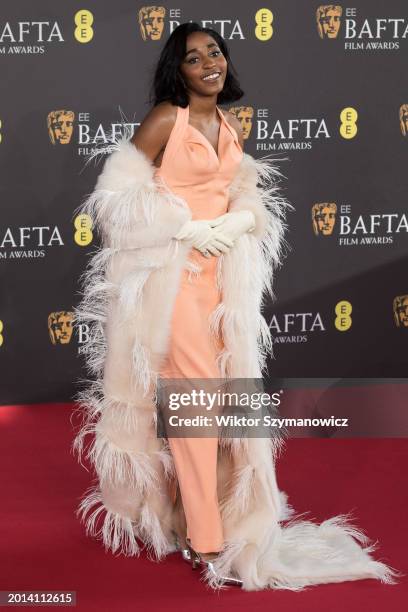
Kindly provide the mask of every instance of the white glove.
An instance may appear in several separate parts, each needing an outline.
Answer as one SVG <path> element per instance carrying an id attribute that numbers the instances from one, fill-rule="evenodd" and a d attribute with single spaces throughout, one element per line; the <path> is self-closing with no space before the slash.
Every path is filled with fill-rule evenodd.
<path id="1" fill-rule="evenodd" d="M 227 252 L 233 245 L 232 241 L 218 228 L 212 228 L 210 220 L 197 220 L 195 221 L 187 221 L 181 228 L 174 238 L 187 241 L 195 248 L 201 252 L 204 256 L 209 257 L 212 255 L 219 256 L 223 252 Z"/>
<path id="2" fill-rule="evenodd" d="M 255 228 L 256 223 L 254 213 L 248 210 L 242 210 L 227 213 L 216 218 L 210 221 L 210 223 L 213 228 L 217 228 L 227 237 L 234 242 L 238 238 L 245 233 L 253 231 Z"/>

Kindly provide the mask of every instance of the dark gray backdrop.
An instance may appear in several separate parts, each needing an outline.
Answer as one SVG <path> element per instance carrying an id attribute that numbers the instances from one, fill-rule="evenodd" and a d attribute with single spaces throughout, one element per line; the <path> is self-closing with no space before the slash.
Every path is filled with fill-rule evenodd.
<path id="1" fill-rule="evenodd" d="M 92 188 L 102 167 L 84 166 L 83 130 L 96 131 L 101 124 L 107 130 L 124 115 L 138 124 L 148 111 L 147 94 L 153 68 L 173 22 L 209 20 L 207 24 L 224 34 L 246 96 L 234 105 L 253 109 L 252 129 L 244 149 L 256 157 L 271 152 L 290 159 L 281 163 L 283 193 L 297 209 L 288 217 L 291 249 L 275 281 L 276 302 L 267 306 L 266 319 L 280 324 L 280 333 L 274 328 L 276 359 L 269 364 L 271 377 L 406 377 L 408 327 L 396 325 L 393 309 L 394 297 L 408 295 L 408 235 L 401 216 L 407 213 L 407 179 L 406 164 L 408 140 L 401 128 L 398 109 L 408 102 L 406 75 L 408 5 L 402 1 L 360 1 L 342 6 L 341 25 L 336 39 L 320 39 L 316 24 L 317 2 L 261 2 L 273 14 L 273 35 L 260 41 L 255 32 L 257 6 L 245 1 L 162 3 L 166 12 L 161 40 L 142 40 L 137 13 L 144 5 L 130 0 L 57 3 L 45 0 L 2 2 L 0 56 L 1 71 L 0 126 L 1 203 L 0 240 L 2 344 L 0 348 L 1 404 L 11 403 L 70 400 L 75 389 L 74 381 L 83 374 L 80 339 L 76 329 L 67 343 L 51 342 L 47 321 L 50 313 L 67 311 L 67 319 L 78 299 L 78 278 L 94 245 L 78 245 L 74 238 L 73 211 Z M 389 234 L 384 225 L 365 237 L 391 239 L 389 244 L 340 245 L 340 208 L 349 205 L 353 226 L 360 215 L 367 224 L 370 214 L 396 214 L 398 220 Z M 47 114 L 62 109 L 75 114 L 70 142 L 52 144 L 47 127 Z M 331 236 L 314 236 L 311 219 L 312 205 L 324 202 L 337 203 L 336 223 Z M 75 13 L 86 8 L 93 16 L 93 38 L 83 43 L 75 35 Z M 355 137 L 345 139 L 340 132 L 340 112 L 349 106 L 359 112 Z M 335 327 L 335 305 L 344 300 L 352 305 L 351 326 L 343 331 Z M 279 120 L 284 134 L 265 139 L 256 134 L 266 112 L 270 135 Z M 346 20 L 355 19 L 357 34 L 367 22 L 360 38 L 346 38 Z M 24 230 L 29 236 L 21 247 L 20 232 L 22 228 L 43 227 L 44 246 L 39 243 L 39 230 Z M 378 18 L 386 20 L 380 39 L 374 35 Z M 299 131 L 288 137 L 289 121 L 298 121 Z M 323 120 L 327 133 L 315 138 L 316 128 Z M 392 18 L 404 20 L 394 38 Z M 62 239 L 48 244 L 55 225 Z M 311 138 L 306 134 L 304 119 L 312 120 Z M 295 321 L 285 333 L 284 316 Z M 316 317 L 324 326 L 310 327 Z M 373 41 L 382 48 L 366 48 Z M 363 49 L 345 47 L 362 43 Z M 29 32 L 19 36 L 19 27 Z M 46 22 L 39 31 L 38 21 Z M 374 37 L 368 38 L 368 26 Z"/>

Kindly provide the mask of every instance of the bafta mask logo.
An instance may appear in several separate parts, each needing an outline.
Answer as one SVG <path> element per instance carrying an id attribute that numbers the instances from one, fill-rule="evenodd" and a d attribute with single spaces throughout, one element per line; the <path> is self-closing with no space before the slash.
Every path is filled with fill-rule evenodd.
<path id="1" fill-rule="evenodd" d="M 322 5 L 317 8 L 316 13 L 316 21 L 319 35 L 321 39 L 330 39 L 337 38 L 341 23 L 342 7 L 338 5 Z"/>
<path id="2" fill-rule="evenodd" d="M 251 131 L 254 112 L 254 108 L 247 106 L 238 106 L 229 108 L 229 111 L 235 115 L 240 122 L 243 130 L 243 135 L 244 141 L 248 139 Z"/>
<path id="3" fill-rule="evenodd" d="M 73 124 L 75 116 L 74 111 L 62 110 L 57 110 L 55 111 L 51 111 L 47 116 L 47 126 L 50 139 L 52 144 L 68 144 L 71 139 L 73 131 Z"/>
<path id="4" fill-rule="evenodd" d="M 313 205 L 312 210 L 312 224 L 315 235 L 321 235 L 326 236 L 332 234 L 336 219 L 337 207 L 335 203 L 318 203 Z"/>
<path id="5" fill-rule="evenodd" d="M 397 327 L 408 327 L 408 295 L 404 295 L 400 296 L 396 296 L 393 301 L 393 307 L 394 319 Z"/>
<path id="6" fill-rule="evenodd" d="M 140 31 L 143 40 L 151 40 L 155 41 L 161 39 L 164 27 L 164 20 L 166 12 L 165 7 L 159 6 L 147 6 L 140 9 L 138 14 Z"/>
<path id="7" fill-rule="evenodd" d="M 70 342 L 72 334 L 72 327 L 73 313 L 68 311 L 57 311 L 49 314 L 48 319 L 48 328 L 50 337 L 52 344 L 67 344 Z"/>
<path id="8" fill-rule="evenodd" d="M 406 136 L 408 133 L 408 104 L 402 104 L 399 111 L 399 116 L 401 131 L 403 136 Z"/>

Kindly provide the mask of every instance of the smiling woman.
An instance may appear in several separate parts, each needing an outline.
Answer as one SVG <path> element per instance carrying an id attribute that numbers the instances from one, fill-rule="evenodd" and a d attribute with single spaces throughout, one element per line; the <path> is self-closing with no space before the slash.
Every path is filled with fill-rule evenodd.
<path id="1" fill-rule="evenodd" d="M 224 41 L 218 33 L 193 22 L 176 27 L 162 50 L 153 81 L 154 105 L 133 137 L 116 140 L 105 149 L 109 154 L 94 191 L 77 211 L 90 215 L 103 240 L 83 278 L 83 299 L 75 311 L 75 319 L 89 324 L 88 367 L 98 378 L 79 398 L 88 415 L 74 443 L 81 455 L 85 435 L 95 435 L 88 454 L 100 479 L 87 493 L 78 509 L 90 533 L 102 538 L 106 547 L 130 555 L 140 554 L 139 539 L 158 559 L 181 548 L 182 558 L 203 567 L 210 586 L 238 585 L 249 591 L 275 587 L 300 591 L 306 585 L 369 578 L 392 582 L 396 572 L 372 558 L 368 539 L 341 514 L 318 524 L 302 520 L 287 521 L 292 511 L 276 482 L 275 459 L 283 441 L 279 438 L 158 438 L 156 433 L 158 381 L 177 378 L 194 389 L 197 380 L 261 379 L 272 347 L 271 333 L 261 311 L 267 293 L 272 297 L 274 273 L 284 260 L 286 212 L 293 207 L 279 194 L 279 172 L 272 158 L 255 159 L 244 151 L 240 121 L 218 106 L 235 102 L 243 96 Z M 103 516 L 102 527 L 95 525 Z"/>

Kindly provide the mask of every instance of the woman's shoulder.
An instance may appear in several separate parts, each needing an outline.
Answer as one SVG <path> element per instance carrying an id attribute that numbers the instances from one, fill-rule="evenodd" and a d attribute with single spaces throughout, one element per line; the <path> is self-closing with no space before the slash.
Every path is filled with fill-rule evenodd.
<path id="1" fill-rule="evenodd" d="M 150 157 L 155 158 L 160 150 L 164 147 L 174 126 L 177 115 L 177 106 L 172 105 L 171 102 L 164 101 L 151 108 L 146 115 L 135 132 L 131 140 L 133 144 L 147 153 Z"/>
<path id="2" fill-rule="evenodd" d="M 151 108 L 146 115 L 141 125 L 147 123 L 154 125 L 155 128 L 164 129 L 168 128 L 173 126 L 176 120 L 177 114 L 177 106 L 172 104 L 170 101 L 163 101 Z"/>

